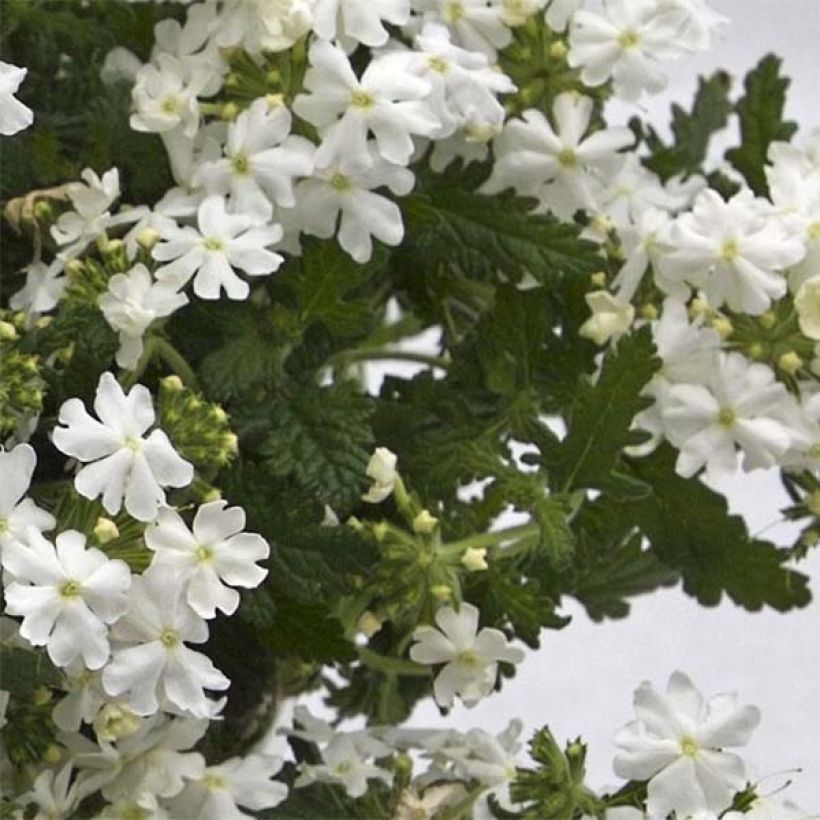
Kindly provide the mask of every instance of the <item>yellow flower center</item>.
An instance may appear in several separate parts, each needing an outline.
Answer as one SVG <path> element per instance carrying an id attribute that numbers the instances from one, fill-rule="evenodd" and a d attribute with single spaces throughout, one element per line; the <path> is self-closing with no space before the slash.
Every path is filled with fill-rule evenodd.
<path id="1" fill-rule="evenodd" d="M 374 104 L 374 99 L 370 94 L 362 90 L 356 90 L 350 93 L 350 101 L 352 106 L 362 109 L 370 109 Z"/>
<path id="2" fill-rule="evenodd" d="M 433 71 L 442 74 L 446 73 L 449 69 L 449 63 L 444 58 L 437 56 L 433 56 L 428 60 L 428 64 Z"/>
<path id="3" fill-rule="evenodd" d="M 167 649 L 172 649 L 179 645 L 180 641 L 179 635 L 177 631 L 166 627 L 162 632 L 160 636 L 160 641 Z"/>
<path id="4" fill-rule="evenodd" d="M 641 38 L 639 34 L 633 30 L 628 29 L 621 33 L 618 38 L 618 45 L 623 49 L 634 49 L 640 44 Z"/>
<path id="5" fill-rule="evenodd" d="M 59 593 L 61 597 L 68 599 L 76 598 L 80 596 L 82 588 L 80 582 L 73 580 L 68 580 L 59 586 Z"/>
<path id="6" fill-rule="evenodd" d="M 162 100 L 160 106 L 161 111 L 165 114 L 171 115 L 178 113 L 179 103 L 176 97 L 169 95 Z"/>
<path id="7" fill-rule="evenodd" d="M 249 173 L 250 165 L 248 157 L 243 153 L 238 153 L 232 158 L 231 163 L 234 172 L 240 175 L 245 175 Z"/>
<path id="8" fill-rule="evenodd" d="M 140 450 L 142 446 L 142 441 L 139 437 L 131 436 L 127 436 L 124 441 L 124 446 L 134 452 L 136 452 Z"/>
<path id="9" fill-rule="evenodd" d="M 689 737 L 684 737 L 681 742 L 681 750 L 684 755 L 691 757 L 696 757 L 698 753 L 699 749 L 696 741 Z"/>
<path id="10" fill-rule="evenodd" d="M 814 222 L 809 225 L 807 232 L 807 237 L 809 241 L 820 241 L 820 222 Z"/>
<path id="11" fill-rule="evenodd" d="M 333 174 L 329 182 L 332 188 L 338 192 L 348 192 L 352 187 L 351 183 L 348 177 L 338 172 Z"/>
<path id="12" fill-rule="evenodd" d="M 739 249 L 736 240 L 732 239 L 733 240 L 727 240 L 723 245 L 721 249 L 721 258 L 727 262 L 734 262 L 739 254 Z"/>
<path id="13" fill-rule="evenodd" d="M 217 237 L 206 237 L 203 241 L 203 246 L 206 250 L 211 251 L 220 251 L 224 249 L 224 241 Z"/>
<path id="14" fill-rule="evenodd" d="M 735 423 L 737 419 L 735 411 L 731 407 L 721 408 L 718 414 L 718 418 L 717 418 L 719 425 L 727 429 L 732 427 Z"/>
<path id="15" fill-rule="evenodd" d="M 578 157 L 574 150 L 565 147 L 558 155 L 557 157 L 559 164 L 566 168 L 571 168 L 577 166 L 578 162 Z"/>
<path id="16" fill-rule="evenodd" d="M 462 19 L 465 13 L 464 5 L 460 2 L 448 2 L 445 7 L 444 12 L 444 16 L 447 23 L 455 23 Z"/>
<path id="17" fill-rule="evenodd" d="M 228 784 L 224 777 L 216 773 L 210 772 L 212 773 L 206 773 L 201 782 L 204 786 L 210 790 L 218 790 L 227 788 Z"/>
<path id="18" fill-rule="evenodd" d="M 461 665 L 469 667 L 475 667 L 480 664 L 480 660 L 477 654 L 472 650 L 463 650 L 457 654 L 457 660 Z"/>
<path id="19" fill-rule="evenodd" d="M 199 545 L 195 552 L 195 557 L 199 563 L 204 563 L 209 562 L 214 558 L 213 550 L 209 547 L 205 545 Z"/>

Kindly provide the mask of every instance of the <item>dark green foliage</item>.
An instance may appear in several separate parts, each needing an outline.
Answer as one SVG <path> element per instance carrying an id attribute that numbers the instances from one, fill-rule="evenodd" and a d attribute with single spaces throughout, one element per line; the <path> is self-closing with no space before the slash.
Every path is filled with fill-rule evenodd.
<path id="1" fill-rule="evenodd" d="M 554 283 L 563 275 L 579 276 L 600 269 L 601 261 L 593 244 L 579 238 L 579 229 L 548 216 L 533 216 L 530 204 L 510 194 L 491 196 L 475 193 L 486 173 L 481 166 L 452 166 L 443 175 L 421 174 L 416 193 L 401 202 L 408 234 L 413 239 L 398 252 L 399 263 L 414 271 L 436 269 L 428 263 L 431 259 L 469 273 L 471 277 L 494 280 L 499 272 L 515 281 L 528 272 L 539 282 Z"/>
<path id="2" fill-rule="evenodd" d="M 738 102 L 736 108 L 740 119 L 741 145 L 726 152 L 726 158 L 743 176 L 753 191 L 759 195 L 767 195 L 768 187 L 764 170 L 770 143 L 777 141 L 789 141 L 797 129 L 796 123 L 783 119 L 787 90 L 791 80 L 780 75 L 781 59 L 770 53 L 760 61 L 754 70 L 747 75 L 744 84 L 745 94 Z"/>
<path id="3" fill-rule="evenodd" d="M 632 124 L 643 136 L 652 154 L 645 161 L 646 166 L 665 180 L 680 174 L 688 176 L 700 170 L 706 158 L 711 137 L 726 126 L 733 108 L 729 98 L 731 79 L 727 72 L 719 71 L 708 78 L 700 78 L 691 113 L 676 104 L 672 105 L 672 131 L 674 140 L 671 145 L 666 145 L 651 126 L 644 127 L 638 119 L 633 120 Z"/>
<path id="4" fill-rule="evenodd" d="M 641 442 L 643 435 L 630 430 L 634 416 L 652 402 L 640 394 L 659 366 L 648 327 L 624 337 L 605 357 L 601 373 L 594 384 L 584 382 L 578 386 L 577 397 L 570 417 L 568 434 L 554 453 L 545 454 L 545 465 L 550 472 L 553 486 L 565 491 L 581 487 L 604 489 L 616 485 L 623 491 L 623 483 L 613 474 L 624 447 Z"/>
<path id="5" fill-rule="evenodd" d="M 758 610 L 765 605 L 781 611 L 807 605 L 811 598 L 806 576 L 784 566 L 790 557 L 789 550 L 781 550 L 769 542 L 752 538 L 741 518 L 728 514 L 726 500 L 699 481 L 683 479 L 674 472 L 675 454 L 669 446 L 663 446 L 654 455 L 631 463 L 632 474 L 652 487 L 649 493 L 629 507 L 629 514 L 649 539 L 653 550 L 664 563 L 682 574 L 684 590 L 706 606 L 719 604 L 723 590 L 737 604 L 749 610 Z"/>

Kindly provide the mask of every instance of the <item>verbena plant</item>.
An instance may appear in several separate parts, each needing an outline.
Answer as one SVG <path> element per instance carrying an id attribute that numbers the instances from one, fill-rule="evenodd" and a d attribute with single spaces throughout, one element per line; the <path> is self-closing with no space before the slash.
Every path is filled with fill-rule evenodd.
<path id="1" fill-rule="evenodd" d="M 572 628 L 560 605 L 571 596 L 597 621 L 628 616 L 631 597 L 677 583 L 705 607 L 727 597 L 746 610 L 799 608 L 810 602 L 807 578 L 793 567 L 818 540 L 820 440 L 820 138 L 791 142 L 797 126 L 782 119 L 787 82 L 774 55 L 763 59 L 738 89 L 722 71 L 701 80 L 691 110 L 673 107 L 671 141 L 636 116 L 629 128 L 606 125 L 605 104 L 613 96 L 632 102 L 663 87 L 665 62 L 707 48 L 724 20 L 701 0 L 613 0 L 584 10 L 578 0 L 217 0 L 183 4 L 51 0 L 4 0 L 0 76 L 4 224 L 0 311 L 0 554 L 3 570 L 1 817 L 74 818 L 617 818 L 803 817 L 729 749 L 747 742 L 760 713 L 724 694 L 706 703 L 683 672 L 672 674 L 665 696 L 644 682 L 635 694 L 636 720 L 619 732 L 615 772 L 622 782 L 605 794 L 588 786 L 582 741 L 560 745 L 545 726 L 521 758 L 520 719 L 500 735 L 447 729 L 446 709 L 490 697 L 553 629 Z M 702 480 L 739 469 L 779 468 L 803 534 L 790 548 L 754 536 Z M 336 719 L 365 717 L 366 729 L 342 729 L 298 707 L 286 740 L 272 732 L 280 704 L 321 688 Z M 431 696 L 443 710 L 442 725 L 429 731 L 400 728 L 418 702 Z M 709 156 L 710 137 L 738 119 L 741 140 L 720 161 Z M 412 363 L 415 375 L 395 367 L 376 385 L 371 363 Z M 404 343 L 426 331 L 428 348 Z"/>

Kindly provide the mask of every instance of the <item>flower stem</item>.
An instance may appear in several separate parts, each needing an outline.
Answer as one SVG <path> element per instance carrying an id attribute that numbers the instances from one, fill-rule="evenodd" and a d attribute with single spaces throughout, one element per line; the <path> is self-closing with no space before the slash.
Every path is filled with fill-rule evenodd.
<path id="1" fill-rule="evenodd" d="M 477 548 L 497 546 L 505 542 L 514 540 L 518 541 L 539 534 L 539 525 L 533 521 L 528 523 L 505 529 L 471 536 L 454 542 L 442 544 L 437 551 L 455 554 L 468 548 Z"/>
<path id="2" fill-rule="evenodd" d="M 192 389 L 198 389 L 197 378 L 193 370 L 186 360 L 176 349 L 172 344 L 165 339 L 160 337 L 155 337 L 155 342 L 154 351 L 171 369 L 177 375 L 178 375 L 185 385 Z"/>

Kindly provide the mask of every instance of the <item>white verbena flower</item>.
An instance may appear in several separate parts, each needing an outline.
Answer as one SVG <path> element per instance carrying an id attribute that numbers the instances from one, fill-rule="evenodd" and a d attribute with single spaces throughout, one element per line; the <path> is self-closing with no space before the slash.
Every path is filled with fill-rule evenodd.
<path id="1" fill-rule="evenodd" d="M 482 53 L 495 62 L 496 51 L 509 45 L 512 40 L 512 35 L 508 21 L 508 11 L 502 0 L 414 0 L 414 6 L 421 15 L 422 22 L 442 22 L 452 31 L 455 41 L 467 50 Z"/>
<path id="2" fill-rule="evenodd" d="M 112 659 L 103 672 L 103 686 L 108 694 L 116 697 L 127 694 L 130 707 L 139 715 L 150 715 L 162 708 L 171 708 L 194 717 L 213 717 L 216 705 L 205 696 L 204 689 L 220 691 L 228 688 L 230 681 L 216 668 L 208 657 L 187 647 L 186 643 L 204 643 L 208 637 L 208 624 L 189 607 L 180 594 L 176 576 L 172 573 L 149 569 L 142 576 L 134 578 L 127 613 L 112 627 L 112 639 L 116 641 Z"/>
<path id="3" fill-rule="evenodd" d="M 75 487 L 80 494 L 92 500 L 102 495 L 103 507 L 112 515 L 118 513 L 124 502 L 127 512 L 140 521 L 151 521 L 156 517 L 159 506 L 165 504 L 164 487 L 185 487 L 191 483 L 194 471 L 192 465 L 180 457 L 163 431 L 156 428 L 145 437 L 146 431 L 156 422 L 151 393 L 143 385 L 135 385 L 127 395 L 111 373 L 107 372 L 101 376 L 95 395 L 94 409 L 100 421 L 89 415 L 80 399 L 69 399 L 60 408 L 58 419 L 60 425 L 53 432 L 53 440 L 58 449 L 82 462 L 90 462 L 79 471 L 75 479 Z"/>
<path id="4" fill-rule="evenodd" d="M 143 352 L 143 335 L 156 319 L 172 315 L 176 310 L 188 303 L 187 296 L 166 283 L 153 281 L 150 273 L 144 264 L 138 263 L 126 273 L 115 274 L 109 281 L 107 291 L 99 297 L 99 306 L 108 323 L 119 335 L 120 346 L 116 355 L 117 364 L 124 369 L 135 369 Z"/>
<path id="5" fill-rule="evenodd" d="M 39 532 L 53 529 L 57 522 L 51 514 L 37 506 L 33 500 L 24 497 L 30 486 L 37 460 L 36 453 L 30 445 L 21 443 L 9 451 L 0 450 L 0 555 L 9 544 L 26 542 L 28 533 L 31 528 Z"/>
<path id="6" fill-rule="evenodd" d="M 365 501 L 371 503 L 379 503 L 388 497 L 393 491 L 398 476 L 396 470 L 397 456 L 386 447 L 377 447 L 372 454 L 366 469 L 366 475 L 373 480 L 373 484 L 361 498 Z"/>
<path id="7" fill-rule="evenodd" d="M 267 99 L 261 98 L 256 100 L 229 126 L 224 158 L 202 163 L 194 174 L 193 181 L 196 185 L 202 184 L 210 194 L 230 194 L 232 210 L 236 213 L 251 216 L 261 223 L 269 221 L 274 213 L 273 203 L 288 209 L 295 205 L 293 183 L 295 179 L 309 176 L 313 170 L 315 147 L 308 139 L 290 134 L 292 119 L 288 108 L 281 104 L 271 111 Z"/>
<path id="8" fill-rule="evenodd" d="M 410 659 L 423 664 L 445 664 L 434 681 L 434 695 L 439 705 L 449 709 L 456 693 L 469 708 L 488 695 L 496 683 L 498 662 L 520 663 L 525 655 L 519 648 L 509 646 L 506 638 L 501 631 L 486 627 L 478 631 L 479 610 L 469 603 L 463 603 L 457 613 L 451 606 L 440 608 L 436 614 L 437 629 L 431 626 L 419 626 L 414 633 L 415 644 L 410 649 Z"/>
<path id="9" fill-rule="evenodd" d="M 313 30 L 324 40 L 330 41 L 337 40 L 344 42 L 351 39 L 370 47 L 384 46 L 387 42 L 389 34 L 382 21 L 398 26 L 406 25 L 410 17 L 410 0 L 381 0 L 377 4 L 367 0 L 315 0 L 313 10 Z"/>
<path id="10" fill-rule="evenodd" d="M 310 67 L 305 75 L 304 86 L 310 93 L 297 95 L 292 108 L 300 117 L 318 127 L 322 140 L 315 157 L 316 167 L 323 168 L 338 162 L 342 171 L 347 172 L 371 167 L 375 161 L 367 138 L 371 132 L 374 137 L 378 154 L 387 161 L 403 166 L 407 164 L 414 150 L 413 135 L 432 136 L 441 126 L 423 99 L 430 93 L 430 83 L 412 73 L 411 65 L 416 55 L 402 51 L 388 52 L 371 60 L 359 80 L 342 49 L 320 39 L 313 43 L 309 51 Z"/>
<path id="11" fill-rule="evenodd" d="M 258 225 L 252 216 L 228 213 L 225 201 L 221 196 L 208 196 L 199 206 L 197 215 L 199 230 L 188 226 L 181 228 L 170 224 L 160 228 L 162 241 L 152 249 L 153 258 L 164 263 L 155 272 L 157 279 L 180 289 L 194 276 L 193 290 L 202 299 L 218 299 L 223 288 L 230 299 L 245 300 L 251 291 L 249 285 L 235 273 L 234 266 L 250 276 L 267 275 L 277 270 L 283 261 L 282 256 L 267 249 L 282 237 L 282 228 L 278 225 Z"/>
<path id="12" fill-rule="evenodd" d="M 156 60 L 156 64 L 150 63 L 139 68 L 132 91 L 135 113 L 131 116 L 130 124 L 133 129 L 141 132 L 160 133 L 178 129 L 187 137 L 193 137 L 199 128 L 200 112 L 197 96 L 201 89 L 194 84 L 186 82 L 185 71 L 182 62 L 169 54 L 160 54 Z"/>
<path id="13" fill-rule="evenodd" d="M 18 100 L 14 96 L 27 73 L 28 69 L 0 61 L 0 135 L 11 136 L 28 127 L 33 123 L 34 117 L 32 110 Z"/>
<path id="14" fill-rule="evenodd" d="M 240 810 L 239 806 L 256 811 L 276 806 L 287 797 L 288 789 L 286 784 L 271 780 L 281 768 L 282 758 L 265 754 L 250 754 L 244 757 L 233 757 L 218 765 L 208 767 L 200 778 L 188 782 L 180 794 L 173 799 L 170 807 L 177 817 L 190 816 L 202 820 L 250 820 L 252 816 Z"/>
<path id="15" fill-rule="evenodd" d="M 633 305 L 619 296 L 616 296 L 605 290 L 598 290 L 585 294 L 585 301 L 593 314 L 581 326 L 578 331 L 580 336 L 590 339 L 599 345 L 605 344 L 610 338 L 625 333 L 631 326 L 634 319 L 635 311 Z"/>
<path id="16" fill-rule="evenodd" d="M 186 601 L 199 616 L 210 619 L 214 617 L 217 609 L 229 616 L 235 612 L 240 600 L 239 593 L 229 586 L 253 588 L 259 585 L 268 572 L 255 563 L 268 557 L 270 550 L 268 543 L 259 534 L 244 533 L 245 513 L 240 507 L 227 507 L 227 502 L 220 500 L 199 506 L 190 530 L 177 512 L 169 508 L 161 509 L 158 516 L 145 532 L 145 544 L 156 553 L 151 567 L 170 570 L 184 588 Z"/>
<path id="17" fill-rule="evenodd" d="M 58 666 L 66 666 L 79 657 L 89 669 L 98 669 L 106 663 L 110 655 L 107 625 L 117 620 L 125 611 L 131 576 L 128 566 L 121 559 L 110 560 L 101 550 L 87 547 L 85 535 L 72 530 L 61 533 L 53 545 L 34 530 L 29 530 L 26 545 L 14 544 L 4 549 L 2 561 L 4 567 L 14 579 L 5 589 L 6 610 L 9 614 L 23 617 L 19 633 L 34 646 L 45 646 L 52 661 Z"/>
<path id="18" fill-rule="evenodd" d="M 540 210 L 550 210 L 563 218 L 571 218 L 577 209 L 596 210 L 595 188 L 624 160 L 617 152 L 633 143 L 635 137 L 628 128 L 618 127 L 599 130 L 585 137 L 592 121 L 593 99 L 571 92 L 559 94 L 553 106 L 554 127 L 540 111 L 531 108 L 522 114 L 522 118 L 508 121 L 502 133 L 494 142 L 495 163 L 490 177 L 480 190 L 486 193 L 497 193 L 509 187 L 514 188 L 520 195 L 537 197 L 541 204 Z"/>
<path id="19" fill-rule="evenodd" d="M 789 428 L 775 416 L 793 401 L 783 385 L 776 381 L 774 372 L 762 363 L 750 363 L 741 353 L 717 353 L 709 371 L 704 374 L 704 384 L 673 384 L 659 396 L 665 435 L 679 450 L 676 468 L 679 474 L 686 477 L 694 475 L 704 465 L 709 476 L 731 475 L 737 468 L 736 444 L 744 453 L 743 466 L 746 471 L 774 466 L 791 445 L 793 437 Z"/>
<path id="20" fill-rule="evenodd" d="M 664 817 L 674 811 L 679 818 L 705 811 L 720 813 L 731 805 L 735 793 L 746 786 L 746 769 L 741 758 L 725 749 L 746 744 L 760 720 L 760 711 L 754 706 L 740 706 L 734 694 L 717 695 L 706 703 L 690 679 L 681 672 L 674 672 L 669 680 L 665 696 L 658 693 L 649 682 L 644 682 L 635 693 L 634 703 L 637 720 L 620 730 L 614 740 L 621 751 L 615 758 L 614 768 L 617 775 L 627 779 L 648 780 L 648 814 L 652 817 Z"/>
<path id="21" fill-rule="evenodd" d="M 57 244 L 63 246 L 58 254 L 59 258 L 67 260 L 77 256 L 112 223 L 113 218 L 109 210 L 114 201 L 120 196 L 119 173 L 117 168 L 111 168 L 100 178 L 93 170 L 86 168 L 81 174 L 82 182 L 71 182 L 65 188 L 67 196 L 74 209 L 61 214 L 51 229 L 51 234 Z"/>
<path id="22" fill-rule="evenodd" d="M 289 48 L 300 38 L 309 31 L 313 23 L 313 0 L 227 0 L 215 28 L 215 41 L 220 46 L 240 46 L 253 55 L 257 55 L 263 52 L 278 52 Z"/>
<path id="23" fill-rule="evenodd" d="M 414 176 L 408 169 L 386 162 L 371 145 L 372 166 L 368 169 L 344 172 L 338 164 L 315 170 L 313 176 L 298 183 L 296 190 L 297 207 L 295 216 L 305 233 L 323 238 L 330 238 L 338 231 L 339 245 L 356 261 L 363 264 L 372 257 L 374 237 L 389 246 L 397 246 L 405 235 L 400 209 L 395 203 L 373 189 L 385 186 L 394 194 L 400 196 L 408 194 L 414 186 Z"/>
<path id="24" fill-rule="evenodd" d="M 334 738 L 321 752 L 322 764 L 300 764 L 298 778 L 295 783 L 295 787 L 304 787 L 316 782 L 342 785 L 349 796 L 354 798 L 363 796 L 368 790 L 367 782 L 371 779 L 379 779 L 390 787 L 393 777 L 392 772 L 367 761 L 368 756 L 362 753 L 346 735 L 341 734 Z"/>
<path id="25" fill-rule="evenodd" d="M 659 261 L 664 276 L 702 288 L 710 304 L 717 308 L 725 304 L 732 310 L 757 315 L 766 311 L 773 300 L 786 294 L 787 282 L 781 271 L 803 258 L 806 249 L 801 241 L 789 235 L 767 201 L 755 198 L 750 190 L 744 189 L 726 202 L 712 189 L 699 193 L 691 212 L 680 215 L 671 226 L 668 240 L 673 250 Z"/>
<path id="26" fill-rule="evenodd" d="M 25 268 L 26 278 L 25 286 L 10 297 L 9 306 L 14 310 L 21 310 L 31 314 L 41 314 L 46 313 L 54 309 L 62 296 L 68 281 L 64 274 L 64 261 L 56 257 L 51 263 L 47 265 L 41 261 L 34 261 Z"/>

